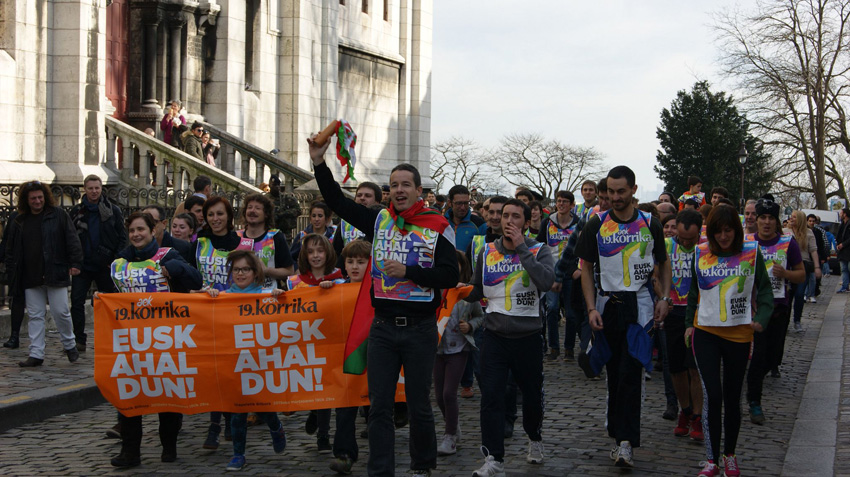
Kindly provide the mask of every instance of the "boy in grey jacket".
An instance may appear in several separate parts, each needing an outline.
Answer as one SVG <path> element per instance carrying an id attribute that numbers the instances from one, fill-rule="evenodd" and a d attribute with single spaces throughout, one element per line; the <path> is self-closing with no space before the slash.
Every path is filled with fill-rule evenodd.
<path id="1" fill-rule="evenodd" d="M 481 432 L 485 463 L 472 476 L 504 476 L 504 396 L 509 369 L 523 394 L 523 426 L 530 439 L 527 457 L 529 463 L 539 464 L 543 462 L 542 428 L 543 408 L 543 376 L 541 330 L 542 324 L 539 315 L 540 294 L 550 289 L 554 280 L 554 260 L 549 249 L 532 239 L 524 237 L 523 232 L 528 226 L 531 218 L 531 209 L 519 200 L 513 199 L 504 204 L 502 211 L 503 236 L 486 245 L 477 258 L 472 284 L 474 288 L 466 300 L 471 302 L 487 298 L 487 308 L 484 320 L 484 335 L 481 350 Z"/>

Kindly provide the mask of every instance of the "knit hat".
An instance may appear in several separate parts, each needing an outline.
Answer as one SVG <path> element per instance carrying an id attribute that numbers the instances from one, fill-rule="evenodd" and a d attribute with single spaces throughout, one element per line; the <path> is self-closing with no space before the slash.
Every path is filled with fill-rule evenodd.
<path id="1" fill-rule="evenodd" d="M 780 206 L 771 199 L 773 198 L 768 198 L 762 197 L 757 201 L 756 206 L 756 212 L 757 216 L 766 215 L 770 215 L 774 217 L 778 222 L 779 220 Z"/>

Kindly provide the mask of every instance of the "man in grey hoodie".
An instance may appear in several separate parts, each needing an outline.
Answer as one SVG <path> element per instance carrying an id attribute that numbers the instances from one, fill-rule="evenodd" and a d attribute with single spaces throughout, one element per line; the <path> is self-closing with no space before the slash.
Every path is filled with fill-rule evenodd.
<path id="1" fill-rule="evenodd" d="M 508 372 L 512 372 L 523 395 L 523 426 L 530 439 L 527 457 L 529 463 L 540 464 L 544 461 L 542 439 L 543 400 L 542 323 L 539 317 L 540 293 L 550 289 L 554 281 L 554 259 L 549 249 L 533 239 L 523 237 L 531 218 L 531 209 L 520 200 L 512 199 L 503 204 L 501 221 L 503 236 L 485 244 L 477 259 L 472 284 L 474 288 L 466 300 L 471 302 L 486 298 L 488 303 L 484 321 L 484 335 L 481 350 L 481 421 L 482 449 L 485 455 L 485 463 L 472 476 L 504 476 L 504 449 L 505 395 Z"/>

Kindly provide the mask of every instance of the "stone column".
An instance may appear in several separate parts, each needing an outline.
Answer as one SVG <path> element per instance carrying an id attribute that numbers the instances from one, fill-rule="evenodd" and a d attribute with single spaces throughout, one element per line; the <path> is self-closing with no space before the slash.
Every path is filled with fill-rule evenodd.
<path id="1" fill-rule="evenodd" d="M 177 12 L 170 15 L 168 24 L 169 32 L 168 30 L 169 40 L 167 55 L 168 59 L 167 64 L 167 75 L 168 80 L 167 87 L 167 100 L 181 99 L 182 59 L 182 35 L 185 19 L 182 12 Z"/>
<path id="2" fill-rule="evenodd" d="M 161 109 L 156 98 L 156 90 L 155 86 L 157 73 L 156 69 L 157 53 L 157 30 L 159 23 L 158 15 L 145 15 L 143 19 L 143 31 L 144 35 L 142 93 L 142 108 L 157 110 Z"/>

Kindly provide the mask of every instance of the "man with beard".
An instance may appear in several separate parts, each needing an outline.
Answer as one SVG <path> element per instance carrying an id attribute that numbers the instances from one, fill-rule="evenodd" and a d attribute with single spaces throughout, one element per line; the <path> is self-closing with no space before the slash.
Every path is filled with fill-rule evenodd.
<path id="1" fill-rule="evenodd" d="M 273 227 L 273 206 L 271 200 L 262 194 L 251 194 L 246 197 L 240 215 L 245 228 L 237 232 L 241 239 L 250 239 L 253 243 L 253 250 L 264 265 L 265 282 L 263 288 L 273 289 L 277 288 L 277 281 L 284 279 L 294 273 L 294 266 L 287 241 L 284 232 Z"/>

